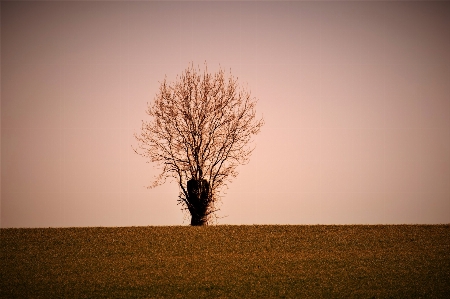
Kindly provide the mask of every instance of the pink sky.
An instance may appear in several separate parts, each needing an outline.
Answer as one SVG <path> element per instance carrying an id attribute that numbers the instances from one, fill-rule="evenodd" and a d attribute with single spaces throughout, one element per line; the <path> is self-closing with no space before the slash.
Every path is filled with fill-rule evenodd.
<path id="1" fill-rule="evenodd" d="M 173 183 L 150 190 L 145 188 L 159 171 L 131 150 L 137 144 L 132 133 L 139 132 L 148 102 L 152 101 L 164 76 L 171 82 L 192 62 L 202 67 L 206 60 L 210 71 L 216 71 L 220 66 L 232 72 L 259 99 L 257 111 L 267 122 L 255 141 L 256 148 L 249 164 L 239 168 L 239 174 L 224 195 L 218 224 L 361 224 L 450 223 L 450 4 L 445 2 L 174 2 L 1 2 L 1 227 L 133 226 L 190 224 L 176 204 L 178 189 Z"/>

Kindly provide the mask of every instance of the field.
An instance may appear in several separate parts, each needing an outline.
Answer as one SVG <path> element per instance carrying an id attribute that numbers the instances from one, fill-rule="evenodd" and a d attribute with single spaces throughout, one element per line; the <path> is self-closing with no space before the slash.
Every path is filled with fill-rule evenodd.
<path id="1" fill-rule="evenodd" d="M 391 225 L 369 226 L 360 225 L 330 226 L 230 226 L 226 225 L 201 227 L 177 226 L 167 227 L 78 228 L 16 229 L 0 229 L 0 298 L 450 298 L 450 225 Z"/>

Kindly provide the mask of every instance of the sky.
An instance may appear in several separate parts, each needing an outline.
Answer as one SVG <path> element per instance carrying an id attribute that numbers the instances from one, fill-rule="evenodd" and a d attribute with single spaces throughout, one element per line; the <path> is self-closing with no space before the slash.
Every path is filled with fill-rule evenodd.
<path id="1" fill-rule="evenodd" d="M 239 174 L 223 195 L 217 224 L 450 224 L 450 3 L 443 2 L 1 2 L 1 7 L 1 227 L 60 227 L 189 225 L 190 221 L 177 205 L 178 186 L 171 182 L 151 190 L 146 188 L 160 171 L 131 149 L 138 144 L 132 134 L 139 133 L 148 103 L 153 101 L 162 80 L 172 82 L 190 64 L 216 72 L 220 67 L 233 74 L 258 100 L 257 115 L 264 117 L 265 125 L 254 140 L 255 149 L 249 163 L 238 168 Z"/>

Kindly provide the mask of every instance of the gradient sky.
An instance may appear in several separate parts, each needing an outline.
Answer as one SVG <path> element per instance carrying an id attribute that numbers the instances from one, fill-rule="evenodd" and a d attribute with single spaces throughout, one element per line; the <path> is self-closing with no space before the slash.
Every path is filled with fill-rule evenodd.
<path id="1" fill-rule="evenodd" d="M 450 223 L 450 2 L 146 2 L 1 2 L 1 227 L 136 226 L 189 224 L 176 204 L 178 189 L 174 182 L 151 190 L 146 189 L 158 171 L 130 148 L 137 145 L 132 133 L 138 133 L 148 102 L 153 100 L 164 77 L 171 81 L 192 62 L 202 68 L 205 61 L 212 72 L 221 67 L 232 72 L 258 99 L 257 113 L 264 116 L 266 124 L 255 140 L 256 148 L 249 164 L 238 168 L 240 173 L 222 199 L 219 224 L 355 224 Z"/>

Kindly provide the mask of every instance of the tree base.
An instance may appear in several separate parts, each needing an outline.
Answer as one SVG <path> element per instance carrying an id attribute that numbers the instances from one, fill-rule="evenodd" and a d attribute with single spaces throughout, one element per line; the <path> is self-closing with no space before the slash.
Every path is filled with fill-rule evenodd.
<path id="1" fill-rule="evenodd" d="M 210 202 L 209 197 L 209 184 L 205 179 L 200 180 L 196 180 L 192 179 L 187 182 L 188 198 L 189 206 L 189 210 L 191 214 L 191 226 L 201 226 L 207 224 L 207 213 Z"/>
<path id="2" fill-rule="evenodd" d="M 191 226 L 202 226 L 207 224 L 207 220 L 205 215 L 205 217 L 202 217 L 192 216 L 191 221 Z"/>

